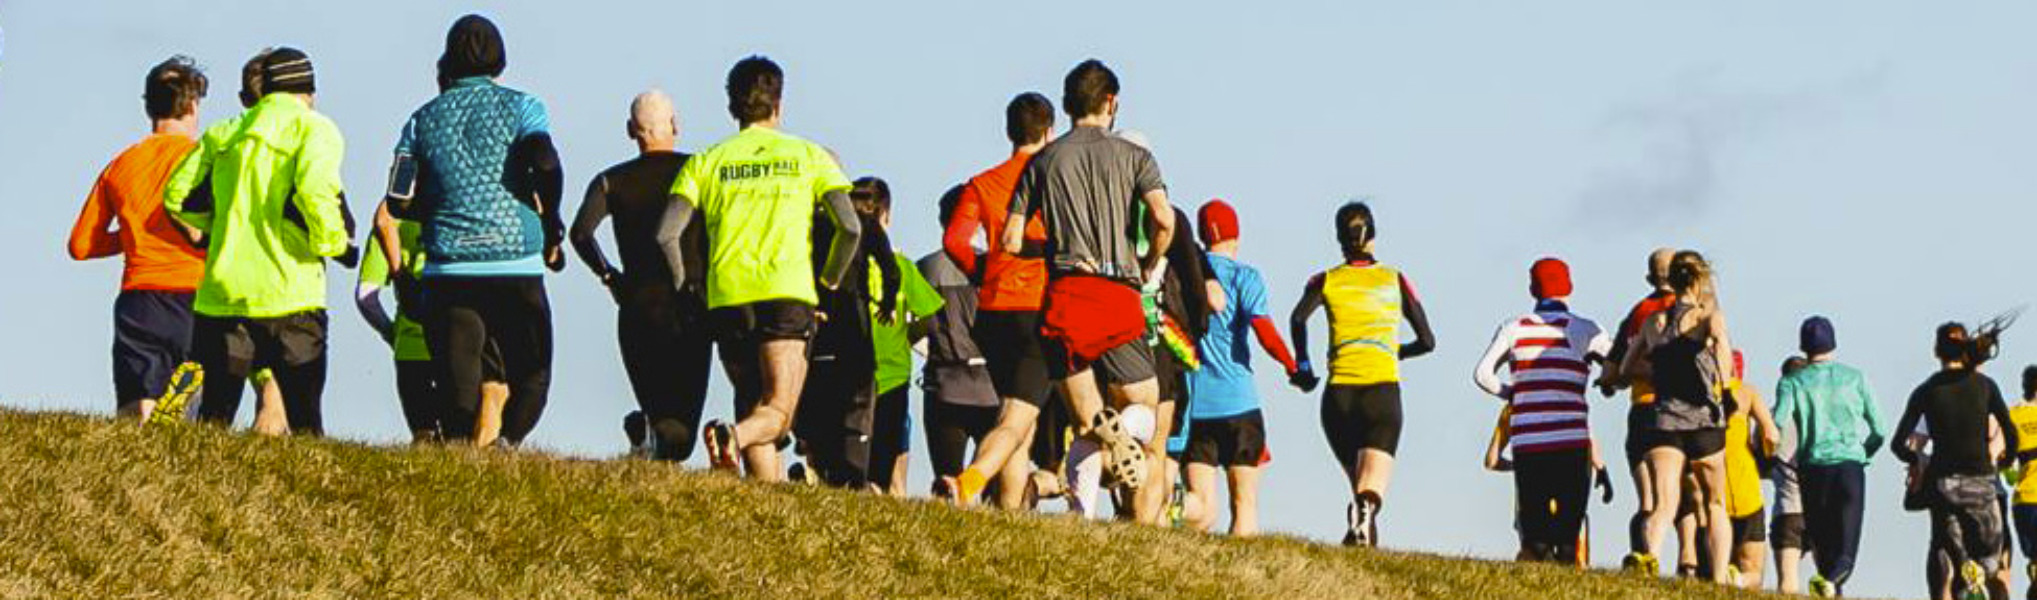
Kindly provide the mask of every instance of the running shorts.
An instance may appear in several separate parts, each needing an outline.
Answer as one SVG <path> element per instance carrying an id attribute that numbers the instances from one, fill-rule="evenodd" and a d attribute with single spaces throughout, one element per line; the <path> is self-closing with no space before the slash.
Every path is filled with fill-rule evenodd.
<path id="1" fill-rule="evenodd" d="M 162 396 L 173 371 L 186 361 L 191 343 L 194 320 L 192 306 L 194 293 L 148 290 L 127 290 L 119 293 L 114 302 L 114 343 L 112 349 L 116 404 L 123 405 Z"/>
<path id="2" fill-rule="evenodd" d="M 1193 422 L 1184 460 L 1192 464 L 1204 464 L 1225 467 L 1254 467 L 1259 465 L 1266 449 L 1265 426 L 1262 412 L 1258 409 L 1234 416 L 1214 419 L 1198 419 Z"/>
<path id="3" fill-rule="evenodd" d="M 1809 551 L 1809 546 L 1806 531 L 1805 515 L 1801 513 L 1776 514 L 1771 525 L 1773 546 L 1778 549 L 1794 549 L 1802 551 Z"/>
<path id="4" fill-rule="evenodd" d="M 1670 445 L 1669 441 L 1655 425 L 1656 418 L 1653 404 L 1631 404 L 1627 419 L 1627 433 L 1624 446 L 1630 464 L 1639 463 L 1644 459 L 1647 452 L 1655 448 Z"/>
<path id="5" fill-rule="evenodd" d="M 1157 376 L 1151 349 L 1141 339 L 1122 344 L 1105 351 L 1093 362 L 1084 365 L 1061 343 L 1047 339 L 1042 343 L 1047 357 L 1048 373 L 1055 380 L 1062 380 L 1081 370 L 1092 369 L 1104 380 L 1119 385 L 1128 385 L 1150 380 Z"/>
<path id="6" fill-rule="evenodd" d="M 1355 467 L 1360 449 L 1380 450 L 1392 456 L 1397 450 L 1403 423 L 1400 388 L 1398 382 L 1367 385 L 1330 384 L 1326 389 L 1321 409 L 1321 419 L 1325 434 L 1337 458 L 1348 473 Z"/>
<path id="7" fill-rule="evenodd" d="M 1734 546 L 1753 543 L 1766 543 L 1768 539 L 1766 512 L 1764 507 L 1744 517 L 1731 518 L 1732 536 Z"/>
<path id="8" fill-rule="evenodd" d="M 2037 505 L 2017 504 L 2012 507 L 2011 511 L 2013 515 L 2014 537 L 2025 559 L 2037 562 Z"/>
<path id="9" fill-rule="evenodd" d="M 761 358 L 761 347 L 764 342 L 794 340 L 804 341 L 812 339 L 817 324 L 815 307 L 795 301 L 773 300 L 710 310 L 710 326 L 720 347 L 717 353 L 733 389 L 736 419 L 746 418 L 761 400 L 764 392 Z M 781 447 L 787 442 L 782 437 L 778 442 Z"/>
<path id="10" fill-rule="evenodd" d="M 971 334 L 983 355 L 998 395 L 1004 398 L 1015 398 L 1038 407 L 1044 404 L 1051 386 L 1040 330 L 1041 313 L 1034 311 L 1015 311 L 983 310 L 978 312 Z"/>
<path id="11" fill-rule="evenodd" d="M 1656 447 L 1672 447 L 1683 453 L 1688 460 L 1695 460 L 1705 458 L 1721 452 L 1725 447 L 1725 431 L 1721 428 L 1687 431 L 1663 432 L 1659 433 L 1664 442 Z"/>

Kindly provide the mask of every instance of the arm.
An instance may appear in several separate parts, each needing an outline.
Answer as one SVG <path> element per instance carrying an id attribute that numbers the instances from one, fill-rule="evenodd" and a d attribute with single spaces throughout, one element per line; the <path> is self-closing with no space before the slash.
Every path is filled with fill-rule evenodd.
<path id="1" fill-rule="evenodd" d="M 965 185 L 950 220 L 943 233 L 942 243 L 945 254 L 964 274 L 978 280 L 981 275 L 977 272 L 976 253 L 971 243 L 980 225 L 980 196 L 973 185 Z M 986 244 L 995 247 L 1004 240 L 986 240 Z"/>
<path id="2" fill-rule="evenodd" d="M 1502 411 L 1497 424 L 1487 446 L 1484 463 L 1486 470 L 1497 472 L 1507 472 L 1512 470 L 1512 464 L 1504 457 L 1504 450 L 1510 442 L 1509 411 Z"/>
<path id="3" fill-rule="evenodd" d="M 1761 443 L 1762 455 L 1770 457 L 1777 456 L 1780 450 L 1782 436 L 1780 428 L 1766 403 L 1762 401 L 1749 389 L 1750 416 L 1757 431 L 1758 439 Z"/>
<path id="4" fill-rule="evenodd" d="M 1507 355 L 1512 348 L 1515 340 L 1513 322 L 1509 321 L 1496 332 L 1492 341 L 1475 366 L 1473 375 L 1474 383 L 1483 391 L 1504 401 L 1511 401 L 1512 389 L 1499 376 L 1500 371 L 1508 367 Z"/>
<path id="5" fill-rule="evenodd" d="M 1400 349 L 1399 358 L 1403 360 L 1415 358 L 1428 354 L 1435 349 L 1435 338 L 1420 300 L 1406 277 L 1403 274 L 1400 278 L 1401 293 L 1403 298 L 1402 307 L 1405 318 L 1416 336 L 1414 341 L 1404 345 Z"/>
<path id="6" fill-rule="evenodd" d="M 1906 438 L 1915 431 L 1922 408 L 1921 389 L 1911 396 L 1897 424 L 1895 432 L 1903 432 Z M 1914 463 L 1918 460 L 1917 445 L 1906 443 L 1899 443 L 1890 445 L 1890 449 L 1900 461 L 1907 463 Z M 1879 442 L 1872 442 L 1869 447 L 1879 446 Z M 1880 434 L 1876 434 L 1872 437 L 1878 438 Z M 1870 456 L 1874 452 L 1870 450 Z"/>
<path id="7" fill-rule="evenodd" d="M 165 184 L 163 192 L 164 209 L 173 219 L 201 232 L 209 232 L 212 221 L 214 201 L 192 202 L 194 195 L 205 189 L 201 200 L 210 200 L 209 178 L 214 149 L 204 135 L 200 137 L 198 146 L 182 159 Z"/>
<path id="8" fill-rule="evenodd" d="M 2020 433 L 2015 425 L 1999 388 L 1990 382 L 1989 389 L 1991 396 L 1989 404 L 1989 411 L 2000 430 L 2004 450 L 1996 459 L 1998 468 L 2005 469 L 2015 466 L 2017 458 L 2014 450 L 2020 447 Z"/>
<path id="9" fill-rule="evenodd" d="M 1147 254 L 1142 259 L 1141 268 L 1149 274 L 1155 270 L 1166 255 L 1174 236 L 1176 226 L 1173 209 L 1169 203 L 1164 189 L 1151 189 L 1140 196 L 1145 205 L 1152 233 Z M 1149 275 L 1145 279 L 1152 279 Z"/>
<path id="10" fill-rule="evenodd" d="M 597 228 L 610 215 L 606 203 L 608 188 L 605 174 L 594 178 L 589 184 L 581 205 L 577 212 L 569 233 L 573 248 L 584 264 L 607 286 L 617 274 L 617 270 L 604 254 L 596 235 Z"/>
<path id="11" fill-rule="evenodd" d="M 1285 374 L 1292 376 L 1299 370 L 1295 359 L 1281 338 L 1278 329 L 1273 320 L 1268 317 L 1262 315 L 1254 317 L 1251 324 L 1258 343 L 1264 352 L 1283 367 Z"/>
<path id="12" fill-rule="evenodd" d="M 316 257 L 340 257 L 348 248 L 350 240 L 345 228 L 346 217 L 343 213 L 341 196 L 342 190 L 340 169 L 345 150 L 343 139 L 334 123 L 321 117 L 315 119 L 307 132 L 292 176 L 296 192 L 289 200 L 303 217 L 310 249 Z"/>
<path id="13" fill-rule="evenodd" d="M 887 232 L 873 220 L 861 223 L 863 233 L 864 254 L 874 261 L 881 277 L 876 305 L 880 322 L 888 324 L 896 320 L 899 295 L 902 284 L 897 258 L 891 246 Z"/>
<path id="14" fill-rule="evenodd" d="M 695 212 L 693 201 L 683 194 L 675 193 L 670 196 L 666 210 L 662 216 L 655 238 L 663 252 L 672 275 L 673 284 L 677 290 L 683 290 L 689 275 L 686 271 L 683 255 L 684 251 L 682 244 L 683 233 L 693 218 Z"/>
<path id="15" fill-rule="evenodd" d="M 86 260 L 117 255 L 122 252 L 118 233 L 111 228 L 117 213 L 111 205 L 111 192 L 106 182 L 106 175 L 103 171 L 94 184 L 70 233 L 68 241 L 68 251 L 73 260 Z"/>
<path id="16" fill-rule="evenodd" d="M 517 141 L 510 154 L 513 174 L 521 176 L 521 183 L 513 189 L 539 214 L 544 236 L 544 257 L 549 268 L 555 272 L 563 270 L 565 263 L 561 246 L 565 236 L 565 228 L 561 213 L 564 178 L 557 150 L 547 132 L 536 132 L 525 135 Z"/>
<path id="17" fill-rule="evenodd" d="M 863 266 L 855 264 L 856 252 L 863 236 L 860 220 L 856 215 L 852 202 L 843 190 L 835 189 L 825 193 L 822 199 L 823 212 L 833 225 L 835 230 L 830 246 L 828 258 L 818 276 L 820 283 L 829 290 L 837 289 L 848 274 L 848 269 Z"/>
<path id="18" fill-rule="evenodd" d="M 1307 324 L 1315 312 L 1323 306 L 1324 302 L 1322 277 L 1318 275 L 1310 280 L 1290 316 L 1290 332 L 1297 358 L 1298 372 L 1290 378 L 1290 382 L 1306 392 L 1313 390 L 1315 379 L 1309 357 Z"/>
<path id="19" fill-rule="evenodd" d="M 1867 420 L 1868 434 L 1864 444 L 1867 456 L 1871 458 L 1885 442 L 1889 429 L 1868 385 L 1864 378 L 1854 380 L 1855 392 L 1864 406 L 1863 412 Z M 1896 430 L 1905 432 L 1913 430 L 1916 423 L 1912 422 L 1909 427 Z"/>
<path id="20" fill-rule="evenodd" d="M 378 207 L 372 221 L 372 234 L 384 263 L 392 274 L 407 271 L 412 265 L 405 264 L 399 221 L 392 215 L 389 200 L 386 198 Z"/>

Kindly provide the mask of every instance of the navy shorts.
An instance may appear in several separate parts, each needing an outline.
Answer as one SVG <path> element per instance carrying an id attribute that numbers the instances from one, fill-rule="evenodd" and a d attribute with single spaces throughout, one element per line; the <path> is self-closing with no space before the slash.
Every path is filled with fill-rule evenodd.
<path id="1" fill-rule="evenodd" d="M 114 304 L 114 342 L 111 352 L 117 407 L 161 396 L 171 375 L 188 357 L 193 331 L 193 293 L 150 290 L 125 290 L 118 295 Z"/>

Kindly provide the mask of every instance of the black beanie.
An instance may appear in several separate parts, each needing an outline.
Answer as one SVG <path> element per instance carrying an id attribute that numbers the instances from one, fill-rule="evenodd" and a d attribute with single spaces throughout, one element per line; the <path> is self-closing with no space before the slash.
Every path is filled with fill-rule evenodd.
<path id="1" fill-rule="evenodd" d="M 291 47 L 280 47 L 271 52 L 261 62 L 261 93 L 265 95 L 273 93 L 297 93 L 310 94 L 316 91 L 312 62 L 304 52 Z"/>
<path id="2" fill-rule="evenodd" d="M 457 19 L 448 31 L 444 53 L 439 60 L 440 73 L 449 81 L 477 76 L 498 77 L 506 68 L 506 54 L 502 37 L 496 25 L 486 18 L 475 14 L 470 14 Z"/>

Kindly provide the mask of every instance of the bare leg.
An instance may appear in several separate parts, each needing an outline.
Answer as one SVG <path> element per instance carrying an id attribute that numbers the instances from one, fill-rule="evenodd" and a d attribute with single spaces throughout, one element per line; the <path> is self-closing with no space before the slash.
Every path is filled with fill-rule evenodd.
<path id="1" fill-rule="evenodd" d="M 1776 558 L 1778 582 L 1777 591 L 1786 594 L 1796 594 L 1800 592 L 1800 574 L 1799 569 L 1803 556 L 1802 550 L 1795 548 L 1779 548 L 1776 552 Z"/>
<path id="2" fill-rule="evenodd" d="M 895 457 L 892 469 L 892 476 L 888 486 L 884 491 L 891 496 L 902 498 L 908 495 L 906 490 L 907 478 L 907 469 L 909 465 L 909 454 L 901 453 Z"/>
<path id="3" fill-rule="evenodd" d="M 123 418 L 134 418 L 145 420 L 152 414 L 155 404 L 155 400 L 140 400 L 120 405 L 116 410 L 116 416 Z"/>
<path id="4" fill-rule="evenodd" d="M 1767 554 L 1767 544 L 1763 542 L 1750 542 L 1738 545 L 1735 563 L 1742 576 L 1741 581 L 1735 583 L 1740 587 L 1753 590 L 1761 590 L 1764 584 L 1765 566 Z M 1758 527 L 1764 524 L 1751 524 Z"/>
<path id="5" fill-rule="evenodd" d="M 1393 474 L 1395 458 L 1385 451 L 1367 448 L 1360 451 L 1356 475 L 1353 486 L 1354 496 L 1370 494 L 1378 498 L 1383 502 Z"/>
<path id="6" fill-rule="evenodd" d="M 265 377 L 258 391 L 258 406 L 252 429 L 255 434 L 263 436 L 278 437 L 286 435 L 290 432 L 281 391 L 273 377 Z"/>
<path id="7" fill-rule="evenodd" d="M 772 340 L 760 344 L 764 394 L 754 410 L 735 425 L 734 445 L 742 450 L 744 466 L 750 477 L 769 482 L 785 481 L 785 474 L 781 467 L 776 443 L 789 429 L 796 411 L 808 368 L 805 356 L 807 342 L 803 340 Z"/>
<path id="8" fill-rule="evenodd" d="M 974 504 L 984 482 L 991 475 L 1004 471 L 1009 463 L 1028 459 L 1018 450 L 1030 443 L 1032 430 L 1036 424 L 1040 409 L 1029 402 L 1016 398 L 1006 398 L 999 414 L 997 425 L 978 444 L 972 462 L 957 479 L 954 491 L 957 495 L 956 502 L 963 505 Z M 1009 495 L 1011 486 L 1007 483 L 1000 489 L 999 506 L 1014 509 L 1021 502 Z"/>
<path id="9" fill-rule="evenodd" d="M 1155 430 L 1145 445 L 1149 466 L 1148 472 L 1159 475 L 1147 479 L 1146 483 L 1135 495 L 1136 512 L 1139 522 L 1151 525 L 1166 525 L 1166 505 L 1176 478 L 1174 472 L 1176 463 L 1167 456 L 1167 439 L 1171 434 L 1173 407 L 1172 401 L 1160 401 L 1155 410 Z M 1157 380 L 1155 384 L 1157 398 Z"/>
<path id="10" fill-rule="evenodd" d="M 998 471 L 999 491 L 996 505 L 1003 510 L 1023 510 L 1031 507 L 1025 506 L 1025 490 L 1030 481 L 1034 468 L 1029 453 L 1017 450 L 1029 445 L 1037 430 L 1037 409 L 1034 409 L 1034 418 L 1028 420 L 1023 434 L 1016 438 L 1020 441 L 1008 452 L 1002 468 Z"/>
<path id="11" fill-rule="evenodd" d="M 1700 544 L 1696 543 L 1710 529 L 1702 523 L 1698 512 L 1700 504 L 1691 500 L 1688 494 L 1678 502 L 1681 509 L 1675 520 L 1674 530 L 1677 537 L 1677 569 L 1680 575 L 1688 574 L 1694 577 L 1700 564 Z"/>
<path id="12" fill-rule="evenodd" d="M 1707 516 L 1704 520 L 1709 523 L 1706 548 L 1713 568 L 1712 579 L 1715 584 L 1732 585 L 1725 567 L 1730 561 L 1732 542 L 1731 531 L 1724 497 L 1725 481 L 1724 456 L 1722 452 L 1689 463 L 1699 482 L 1698 506 Z"/>
<path id="13" fill-rule="evenodd" d="M 1684 463 L 1683 453 L 1675 448 L 1655 448 L 1646 454 L 1654 502 L 1644 507 L 1643 552 L 1652 555 L 1656 554 L 1662 540 L 1672 526 L 1678 511 L 1681 493 L 1680 486 Z"/>
<path id="14" fill-rule="evenodd" d="M 481 385 L 481 405 L 476 418 L 474 444 L 478 447 L 487 447 L 500 438 L 503 422 L 503 413 L 510 394 L 507 384 L 499 381 L 487 381 Z"/>
<path id="15" fill-rule="evenodd" d="M 1259 530 L 1257 522 L 1257 493 L 1261 472 L 1258 466 L 1234 466 L 1228 467 L 1231 513 L 1230 534 L 1235 537 L 1248 537 L 1256 535 Z"/>
<path id="16" fill-rule="evenodd" d="M 1198 463 L 1191 463 L 1186 466 L 1185 478 L 1188 491 L 1188 496 L 1204 507 L 1214 507 L 1216 502 L 1217 474 L 1218 468 L 1214 465 Z M 1208 532 L 1214 527 L 1216 510 L 1203 510 L 1198 514 L 1184 520 L 1197 531 Z"/>

